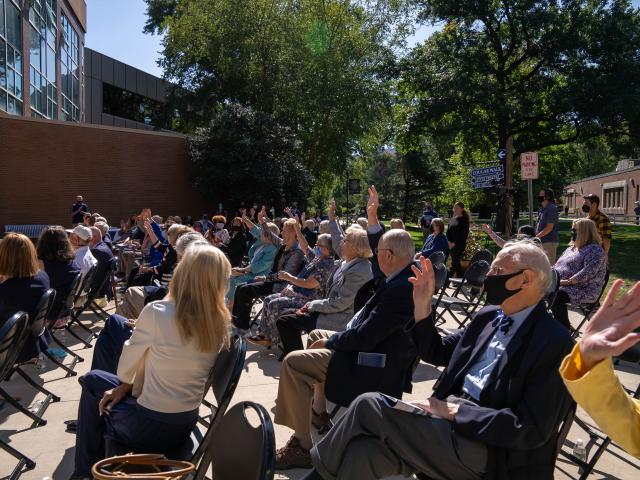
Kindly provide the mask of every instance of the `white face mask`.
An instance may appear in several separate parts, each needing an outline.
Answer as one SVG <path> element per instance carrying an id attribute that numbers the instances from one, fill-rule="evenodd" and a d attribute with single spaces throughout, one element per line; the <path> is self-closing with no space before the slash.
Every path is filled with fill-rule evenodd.
<path id="1" fill-rule="evenodd" d="M 224 223 L 216 223 L 215 226 L 217 230 L 222 230 L 224 227 Z"/>

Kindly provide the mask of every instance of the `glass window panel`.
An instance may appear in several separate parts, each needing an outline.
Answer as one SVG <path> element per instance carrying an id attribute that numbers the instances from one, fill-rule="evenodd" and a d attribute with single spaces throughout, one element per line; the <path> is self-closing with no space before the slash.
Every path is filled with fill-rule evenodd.
<path id="1" fill-rule="evenodd" d="M 14 73 L 12 69 L 7 69 L 7 88 L 10 93 L 14 93 L 15 81 Z"/>
<path id="2" fill-rule="evenodd" d="M 22 85 L 23 79 L 22 75 L 21 75 L 16 72 L 15 75 L 15 92 L 16 96 L 20 99 L 22 99 Z"/>
<path id="3" fill-rule="evenodd" d="M 56 78 L 56 68 L 55 51 L 50 48 L 47 48 L 47 57 L 46 62 L 47 66 L 47 70 L 46 75 L 50 82 L 55 82 Z"/>
<path id="4" fill-rule="evenodd" d="M 5 32 L 4 11 L 4 0 L 0 0 L 0 35 L 5 36 L 6 32 Z M 3 109 L 6 109 L 6 98 L 5 101 L 5 108 Z"/>
<path id="5" fill-rule="evenodd" d="M 9 42 L 13 44 L 16 48 L 21 49 L 22 45 L 21 36 L 21 15 L 16 6 L 10 1 L 5 3 L 6 19 L 6 37 Z"/>
<path id="6" fill-rule="evenodd" d="M 20 52 L 18 51 L 14 51 L 15 61 L 15 69 L 21 72 L 22 70 L 22 56 Z"/>
<path id="7" fill-rule="evenodd" d="M 0 109 L 7 111 L 7 98 L 6 93 L 5 93 L 2 91 L 0 91 Z"/>
<path id="8" fill-rule="evenodd" d="M 7 112 L 11 114 L 15 114 L 16 113 L 16 109 L 15 100 L 13 97 L 9 96 L 8 99 L 7 108 Z"/>
<path id="9" fill-rule="evenodd" d="M 0 87 L 6 88 L 6 45 L 4 41 L 0 39 Z M 5 107 L 6 105 L 6 98 L 5 100 Z"/>
<path id="10" fill-rule="evenodd" d="M 7 50 L 7 62 L 9 66 L 14 66 L 14 50 L 10 47 L 8 47 Z"/>
<path id="11" fill-rule="evenodd" d="M 22 115 L 23 109 L 23 105 L 21 101 L 15 100 L 15 110 L 17 115 Z"/>
<path id="12" fill-rule="evenodd" d="M 40 36 L 38 32 L 32 27 L 30 32 L 29 41 L 30 60 L 30 64 L 39 70 L 42 70 L 41 54 L 40 43 Z"/>
<path id="13" fill-rule="evenodd" d="M 79 100 L 80 86 L 79 81 L 78 79 L 74 77 L 73 80 L 73 102 L 77 105 L 79 105 Z"/>

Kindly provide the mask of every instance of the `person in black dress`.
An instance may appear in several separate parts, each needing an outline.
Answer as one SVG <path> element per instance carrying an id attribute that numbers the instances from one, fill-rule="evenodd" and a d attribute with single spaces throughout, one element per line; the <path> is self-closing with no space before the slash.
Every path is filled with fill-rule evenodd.
<path id="1" fill-rule="evenodd" d="M 40 269 L 44 271 L 48 275 L 51 288 L 55 289 L 56 293 L 54 303 L 48 316 L 50 320 L 56 320 L 68 314 L 68 312 L 63 312 L 63 303 L 70 292 L 71 284 L 80 271 L 80 267 L 74 262 L 75 254 L 68 236 L 63 227 L 46 227 L 41 233 L 37 245 L 37 256 L 40 263 Z"/>
<path id="2" fill-rule="evenodd" d="M 30 318 L 36 313 L 36 307 L 42 296 L 50 287 L 48 275 L 44 271 L 40 271 L 35 248 L 32 242 L 25 235 L 14 233 L 8 233 L 0 243 L 0 328 L 13 315 L 19 311 L 26 312 Z M 25 348 L 20 354 L 19 361 L 26 361 L 39 355 L 38 338 L 31 336 Z"/>
<path id="3" fill-rule="evenodd" d="M 447 234 L 452 262 L 451 267 L 451 275 L 457 277 L 462 277 L 464 272 L 461 266 L 461 260 L 463 259 L 470 226 L 470 217 L 462 202 L 456 202 L 453 208 L 453 216 L 450 222 Z"/>
<path id="4" fill-rule="evenodd" d="M 228 244 L 220 244 L 219 247 L 226 255 L 232 267 L 236 267 L 240 266 L 247 251 L 247 240 L 245 235 L 245 231 L 241 217 L 235 217 L 232 222 L 230 234 L 230 239 Z"/>

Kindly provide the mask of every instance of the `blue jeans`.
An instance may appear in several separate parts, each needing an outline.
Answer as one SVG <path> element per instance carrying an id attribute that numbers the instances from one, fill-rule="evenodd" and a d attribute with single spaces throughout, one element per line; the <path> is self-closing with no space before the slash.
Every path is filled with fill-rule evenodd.
<path id="1" fill-rule="evenodd" d="M 177 450 L 186 442 L 197 421 L 199 410 L 177 413 L 164 413 L 153 411 L 139 405 L 134 397 L 129 395 L 112 408 L 111 412 L 103 416 L 99 415 L 98 405 L 105 392 L 122 384 L 116 375 L 98 370 L 93 370 L 78 379 L 82 387 L 78 416 L 78 427 L 76 435 L 75 467 L 74 475 L 86 477 L 91 476 L 91 466 L 105 457 L 105 439 L 112 440 L 137 453 L 166 453 Z"/>

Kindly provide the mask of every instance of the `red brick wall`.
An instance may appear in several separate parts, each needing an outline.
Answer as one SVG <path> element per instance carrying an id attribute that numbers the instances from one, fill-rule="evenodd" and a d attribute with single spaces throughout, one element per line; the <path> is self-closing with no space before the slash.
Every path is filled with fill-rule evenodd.
<path id="1" fill-rule="evenodd" d="M 564 201 L 569 203 L 570 211 L 577 214 L 582 215 L 580 209 L 583 203 L 583 196 L 590 194 L 595 194 L 599 196 L 601 201 L 601 208 L 605 213 L 619 215 L 632 216 L 636 201 L 640 200 L 640 169 L 636 168 L 628 170 L 623 170 L 619 172 L 614 172 L 608 175 L 576 182 L 565 187 L 565 193 L 572 190 L 574 191 L 573 200 L 567 195 L 564 196 Z M 605 202 L 603 186 L 614 182 L 624 184 L 623 190 L 626 194 L 626 198 L 623 197 L 623 203 L 624 208 L 605 208 Z"/>
<path id="2" fill-rule="evenodd" d="M 11 117 L 0 113 L 0 224 L 70 224 L 70 208 L 77 194 L 83 195 L 91 210 L 103 214 L 113 226 L 117 226 L 121 218 L 147 207 L 165 217 L 169 215 L 200 215 L 207 210 L 204 203 L 190 187 L 188 179 L 189 169 L 185 137 L 180 135 Z"/>

